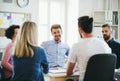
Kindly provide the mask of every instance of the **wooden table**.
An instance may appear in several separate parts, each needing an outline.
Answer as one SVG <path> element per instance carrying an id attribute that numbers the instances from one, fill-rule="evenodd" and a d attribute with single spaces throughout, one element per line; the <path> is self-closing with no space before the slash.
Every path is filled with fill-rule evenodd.
<path id="1" fill-rule="evenodd" d="M 66 76 L 66 73 L 50 73 L 46 74 L 44 78 L 45 78 L 45 81 L 66 81 L 68 79 L 74 79 L 74 81 L 77 81 L 79 77 L 79 73 L 77 72 L 75 73 L 71 76 L 67 77 L 69 76 Z"/>

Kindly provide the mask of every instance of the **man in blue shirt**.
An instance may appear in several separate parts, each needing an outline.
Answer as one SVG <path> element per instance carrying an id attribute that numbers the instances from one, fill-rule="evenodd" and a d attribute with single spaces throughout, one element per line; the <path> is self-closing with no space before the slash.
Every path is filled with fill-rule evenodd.
<path id="1" fill-rule="evenodd" d="M 117 42 L 112 36 L 112 28 L 109 24 L 106 24 L 102 25 L 102 32 L 104 40 L 105 40 L 111 49 L 112 51 L 112 53 L 116 54 L 117 58 L 117 60 L 116 69 L 120 68 L 120 42 Z"/>
<path id="2" fill-rule="evenodd" d="M 61 41 L 62 29 L 60 25 L 59 24 L 55 24 L 53 25 L 52 25 L 51 29 L 51 33 L 54 38 L 54 40 L 52 40 L 46 41 L 42 43 L 42 47 L 45 48 L 46 52 L 47 50 L 47 56 L 46 54 L 50 67 L 54 67 L 58 66 L 63 67 L 65 63 L 66 56 L 68 56 L 69 50 L 69 46 Z"/>

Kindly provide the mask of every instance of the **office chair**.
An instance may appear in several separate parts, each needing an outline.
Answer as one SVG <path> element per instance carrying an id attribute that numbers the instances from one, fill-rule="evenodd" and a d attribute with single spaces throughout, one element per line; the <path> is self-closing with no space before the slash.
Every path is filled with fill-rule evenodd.
<path id="1" fill-rule="evenodd" d="M 72 79 L 68 79 L 65 81 L 75 81 Z"/>
<path id="2" fill-rule="evenodd" d="M 33 81 L 31 80 L 10 80 L 13 81 Z"/>
<path id="3" fill-rule="evenodd" d="M 95 54 L 97 55 L 93 55 L 88 61 L 85 74 L 84 76 L 84 80 L 82 81 L 116 81 L 116 79 L 114 79 L 114 72 L 116 64 L 116 59 L 117 59 L 115 54 Z"/>

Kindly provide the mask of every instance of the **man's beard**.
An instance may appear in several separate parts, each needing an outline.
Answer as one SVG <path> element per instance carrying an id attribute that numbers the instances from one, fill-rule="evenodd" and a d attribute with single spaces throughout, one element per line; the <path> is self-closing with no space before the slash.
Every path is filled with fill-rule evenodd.
<path id="1" fill-rule="evenodd" d="M 110 40 L 110 35 L 103 35 L 104 40 L 107 41 L 109 38 Z"/>
<path id="2" fill-rule="evenodd" d="M 60 36 L 56 36 L 55 39 L 56 42 L 60 42 L 61 40 L 61 36 L 59 35 Z"/>

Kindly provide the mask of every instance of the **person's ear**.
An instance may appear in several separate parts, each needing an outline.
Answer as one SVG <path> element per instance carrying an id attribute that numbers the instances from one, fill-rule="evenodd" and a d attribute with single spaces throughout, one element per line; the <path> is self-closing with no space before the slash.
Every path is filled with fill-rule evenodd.
<path id="1" fill-rule="evenodd" d="M 51 34 L 53 37 L 53 32 L 51 30 Z"/>
<path id="2" fill-rule="evenodd" d="M 78 32 L 79 32 L 81 39 L 82 37 L 83 32 L 82 28 L 78 28 Z"/>
<path id="3" fill-rule="evenodd" d="M 83 32 L 82 28 L 78 28 L 80 33 L 84 33 Z"/>
<path id="4" fill-rule="evenodd" d="M 80 34 L 80 28 L 78 26 L 78 31 Z"/>
<path id="5" fill-rule="evenodd" d="M 114 32 L 111 30 L 110 33 L 111 34 Z"/>

